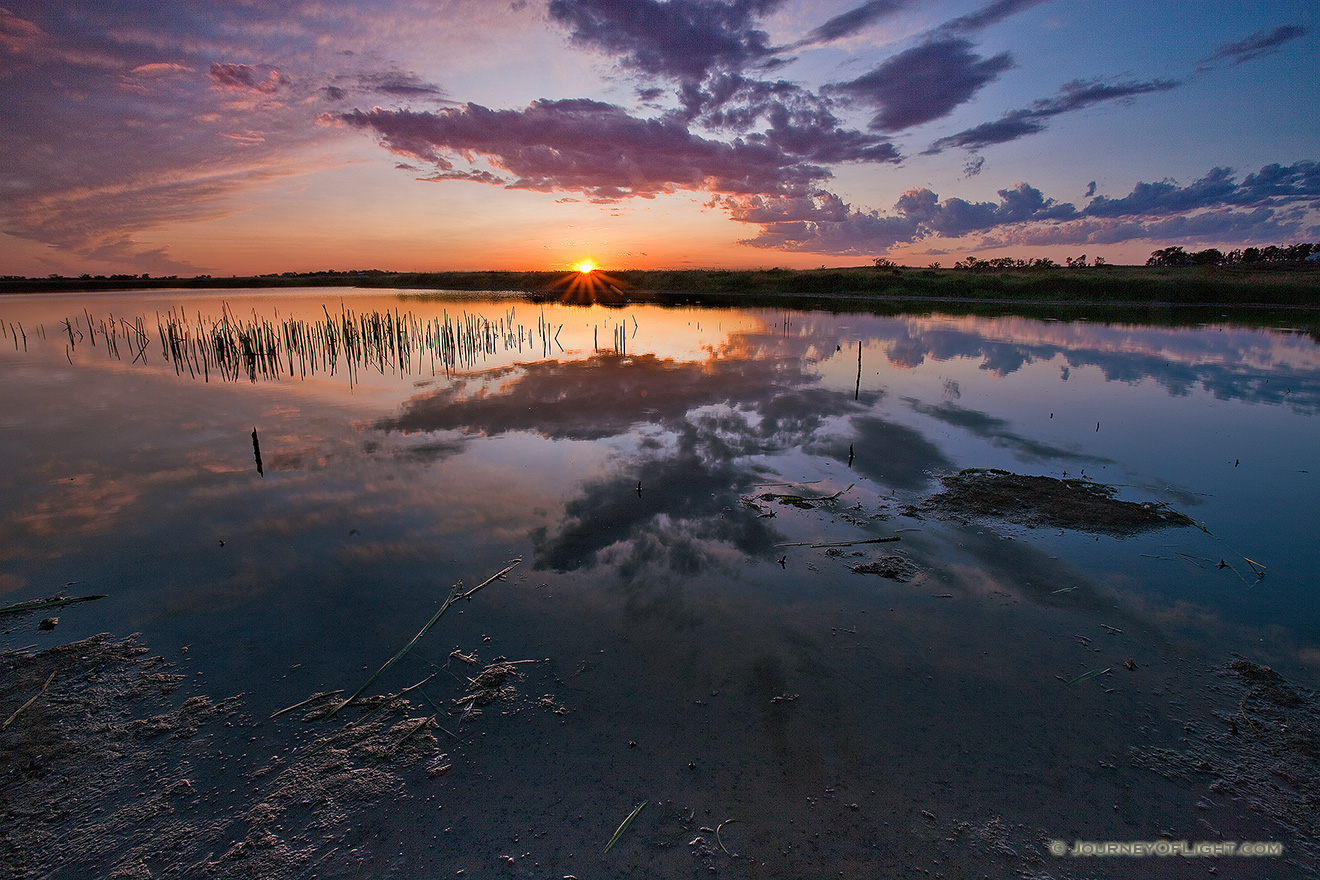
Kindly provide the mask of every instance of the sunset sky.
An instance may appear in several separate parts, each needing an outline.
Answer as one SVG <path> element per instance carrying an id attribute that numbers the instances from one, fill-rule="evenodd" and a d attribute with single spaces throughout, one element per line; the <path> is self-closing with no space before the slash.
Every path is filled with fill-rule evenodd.
<path id="1" fill-rule="evenodd" d="M 1110 263 L 1140 263 L 1159 246 L 1232 247 L 1320 240 L 1320 5 L 1312 0 L 1175 3 L 1150 0 L 148 0 L 0 0 L 0 274 L 240 274 L 327 269 L 560 269 L 589 258 L 606 269 L 863 265 L 880 256 L 917 267 L 966 257 L 1102 257 Z"/>

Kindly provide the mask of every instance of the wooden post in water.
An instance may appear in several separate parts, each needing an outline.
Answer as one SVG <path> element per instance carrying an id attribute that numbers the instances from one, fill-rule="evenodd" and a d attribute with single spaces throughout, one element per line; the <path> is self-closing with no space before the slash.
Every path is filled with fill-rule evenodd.
<path id="1" fill-rule="evenodd" d="M 254 427 L 252 434 L 252 441 L 256 467 L 258 474 L 264 477 L 264 472 L 258 437 L 257 429 Z"/>

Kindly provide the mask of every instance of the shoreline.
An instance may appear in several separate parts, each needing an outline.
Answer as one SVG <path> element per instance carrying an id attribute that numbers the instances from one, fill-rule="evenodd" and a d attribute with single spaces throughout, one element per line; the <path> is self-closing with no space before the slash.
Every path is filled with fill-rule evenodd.
<path id="1" fill-rule="evenodd" d="M 687 298 L 699 304 L 782 304 L 796 301 L 839 304 L 917 302 L 964 304 L 1141 307 L 1175 308 L 1224 306 L 1250 309 L 1284 307 L 1302 310 L 1320 310 L 1320 265 L 1263 264 L 1231 267 L 1175 267 L 1118 266 L 984 270 L 861 267 L 805 270 L 626 270 L 610 273 L 599 271 L 585 278 L 576 272 L 495 271 L 414 273 L 376 271 L 291 273 L 240 277 L 153 277 L 0 278 L 0 295 L 174 289 L 182 290 L 273 289 L 296 287 L 345 287 L 388 290 L 477 292 L 512 291 L 532 297 L 567 295 L 582 303 L 626 304 Z"/>

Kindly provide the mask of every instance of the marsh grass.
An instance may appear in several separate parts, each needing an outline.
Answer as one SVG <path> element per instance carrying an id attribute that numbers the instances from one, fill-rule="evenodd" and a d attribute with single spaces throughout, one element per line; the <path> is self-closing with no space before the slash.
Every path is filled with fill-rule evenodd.
<path id="1" fill-rule="evenodd" d="M 254 311 L 250 317 L 238 317 L 226 304 L 219 318 L 186 313 L 181 307 L 156 316 L 155 337 L 146 332 L 146 319 L 139 317 L 132 323 L 122 317 L 99 320 L 89 312 L 62 321 L 69 357 L 84 343 L 103 349 L 111 359 L 145 363 L 158 355 L 179 374 L 195 379 L 256 382 L 346 373 L 350 384 L 357 384 L 363 371 L 404 376 L 430 371 L 431 376 L 476 367 L 496 353 L 540 349 L 543 356 L 565 351 L 558 338 L 564 325 L 551 323 L 541 314 L 535 329 L 516 322 L 512 310 L 497 318 L 462 312 L 424 318 L 396 309 L 358 312 L 343 306 L 336 315 L 322 304 L 323 320 L 263 317 Z M 616 349 L 622 353 L 623 340 L 616 337 Z"/>

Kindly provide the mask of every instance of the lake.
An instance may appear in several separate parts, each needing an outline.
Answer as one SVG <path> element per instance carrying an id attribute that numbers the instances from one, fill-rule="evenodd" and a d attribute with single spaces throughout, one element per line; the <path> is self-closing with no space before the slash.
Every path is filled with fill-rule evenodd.
<path id="1" fill-rule="evenodd" d="M 1320 542 L 1320 345 L 1306 332 L 1219 322 L 1177 327 L 914 312 L 888 316 L 788 310 L 536 303 L 517 296 L 304 289 L 7 296 L 0 299 L 0 605 L 56 594 L 106 597 L 58 609 L 55 629 L 38 631 L 35 617 L 5 621 L 4 648 L 45 648 L 105 632 L 139 639 L 187 677 L 177 695 L 241 696 L 242 712 L 205 729 L 185 774 L 199 793 L 179 809 L 203 842 L 176 843 L 155 869 L 208 875 L 251 826 L 253 804 L 277 804 L 276 781 L 358 708 L 325 721 L 272 713 L 330 689 L 355 690 L 415 636 L 459 582 L 470 589 L 518 559 L 519 565 L 446 613 L 366 694 L 410 691 L 437 757 L 391 769 L 391 793 L 283 809 L 266 830 L 285 859 L 269 876 L 785 877 L 1007 874 L 1204 876 L 1208 865 L 1261 878 L 1314 869 L 1314 753 L 1287 744 L 1308 723 L 1278 687 L 1308 694 L 1320 677 Z M 1116 499 L 1186 514 L 1195 524 L 1126 532 L 993 512 L 954 515 L 929 505 L 945 477 L 973 467 L 1114 486 Z M 1283 856 L 1090 859 L 1051 855 L 1049 841 L 1279 841 Z M 517 662 L 502 686 L 475 698 L 469 680 L 499 658 Z M 60 852 L 32 871 L 120 865 L 121 849 L 90 863 Z M 606 854 L 600 852 L 639 803 L 646 805 Z"/>

